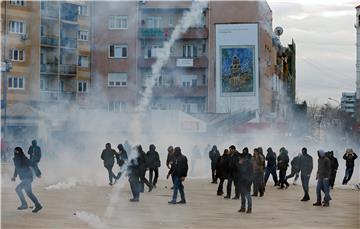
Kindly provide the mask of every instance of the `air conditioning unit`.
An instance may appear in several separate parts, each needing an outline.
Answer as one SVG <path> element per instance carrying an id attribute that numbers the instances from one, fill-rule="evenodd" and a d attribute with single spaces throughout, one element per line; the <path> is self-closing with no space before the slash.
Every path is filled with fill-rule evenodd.
<path id="1" fill-rule="evenodd" d="M 26 34 L 22 34 L 20 37 L 21 40 L 24 41 L 28 40 L 28 35 Z"/>

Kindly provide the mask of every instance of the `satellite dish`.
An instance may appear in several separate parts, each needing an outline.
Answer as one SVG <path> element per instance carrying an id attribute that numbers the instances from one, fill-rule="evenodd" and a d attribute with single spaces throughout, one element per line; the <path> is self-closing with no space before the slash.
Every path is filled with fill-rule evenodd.
<path id="1" fill-rule="evenodd" d="M 274 29 L 274 33 L 278 36 L 281 36 L 283 33 L 283 28 L 279 26 Z"/>

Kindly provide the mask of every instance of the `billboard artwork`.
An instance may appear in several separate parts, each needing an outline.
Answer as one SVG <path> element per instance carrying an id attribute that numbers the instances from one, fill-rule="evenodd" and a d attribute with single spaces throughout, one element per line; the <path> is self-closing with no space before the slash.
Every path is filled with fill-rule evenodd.
<path id="1" fill-rule="evenodd" d="M 255 92 L 255 84 L 254 86 L 255 78 L 254 70 L 255 62 L 255 52 L 254 54 L 255 46 L 253 45 L 240 46 L 220 46 L 220 65 L 221 95 L 224 96 L 234 95 L 234 93 L 250 93 Z"/>

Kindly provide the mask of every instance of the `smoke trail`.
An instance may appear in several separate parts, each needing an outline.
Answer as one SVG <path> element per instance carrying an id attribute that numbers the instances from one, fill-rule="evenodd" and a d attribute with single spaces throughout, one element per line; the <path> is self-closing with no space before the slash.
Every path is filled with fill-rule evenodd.
<path id="1" fill-rule="evenodd" d="M 56 184 L 45 187 L 46 190 L 59 190 L 68 189 L 76 186 L 77 185 L 77 181 L 75 179 L 71 178 L 69 178 L 68 181 L 64 182 L 60 182 Z"/>
<path id="2" fill-rule="evenodd" d="M 81 220 L 85 222 L 90 226 L 94 228 L 100 229 L 109 228 L 99 217 L 93 214 L 85 212 L 86 211 L 77 211 L 73 214 Z"/>
<path id="3" fill-rule="evenodd" d="M 148 109 L 149 104 L 151 100 L 153 89 L 155 85 L 156 80 L 160 77 L 162 68 L 166 65 L 169 59 L 170 55 L 170 51 L 176 40 L 180 38 L 181 34 L 186 32 L 188 28 L 195 26 L 200 24 L 203 14 L 203 9 L 208 6 L 206 0 L 201 2 L 194 2 L 191 7 L 189 11 L 184 13 L 180 21 L 176 26 L 170 38 L 167 42 L 164 42 L 163 47 L 159 53 L 157 57 L 156 61 L 152 66 L 152 71 L 151 77 L 147 77 L 145 80 L 145 89 L 141 95 L 142 97 L 139 104 L 135 110 L 136 114 L 132 122 L 133 139 L 139 139 L 141 136 L 141 125 L 145 117 L 145 113 Z"/>

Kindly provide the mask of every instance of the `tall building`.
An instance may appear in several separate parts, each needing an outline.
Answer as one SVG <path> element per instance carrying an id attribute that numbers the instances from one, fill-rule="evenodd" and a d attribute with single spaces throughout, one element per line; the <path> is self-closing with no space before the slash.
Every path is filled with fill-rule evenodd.
<path id="1" fill-rule="evenodd" d="M 7 61 L 13 66 L 9 72 L 2 71 L 2 134 L 6 134 L 6 139 L 21 138 L 28 140 L 26 137 L 32 138 L 41 134 L 44 120 L 40 118 L 42 111 L 52 104 L 83 103 L 90 86 L 90 36 L 89 3 L 84 1 L 40 1 L 42 2 L 14 0 L 14 1 L 1 1 L 1 20 L 2 24 L 1 37 L 2 62 Z"/>
<path id="2" fill-rule="evenodd" d="M 350 115 L 352 116 L 350 117 L 355 117 L 356 109 L 356 93 L 354 92 L 344 92 L 342 93 L 341 104 L 341 109 Z"/>
<path id="3" fill-rule="evenodd" d="M 357 108 L 357 120 L 360 124 L 360 6 L 359 4 L 356 8 L 356 21 L 355 25 L 356 31 L 356 46 L 357 50 L 356 61 L 356 90 Z"/>

